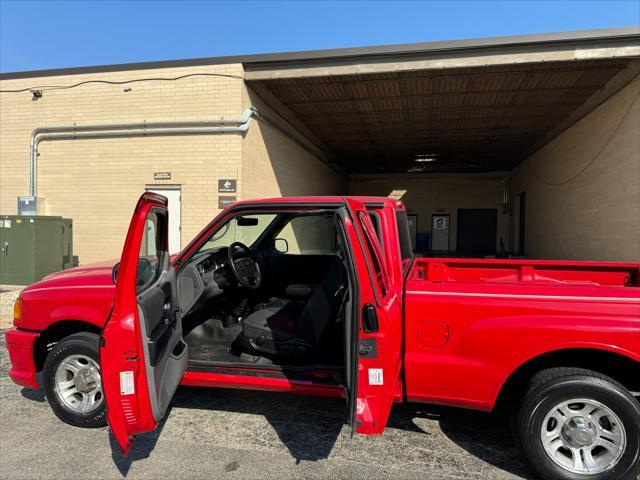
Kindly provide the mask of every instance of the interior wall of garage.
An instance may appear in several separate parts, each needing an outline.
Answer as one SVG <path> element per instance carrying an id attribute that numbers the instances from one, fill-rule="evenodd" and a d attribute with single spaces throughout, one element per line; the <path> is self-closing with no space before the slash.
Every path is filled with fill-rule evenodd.
<path id="1" fill-rule="evenodd" d="M 351 177 L 349 185 L 349 195 L 371 195 L 397 198 L 403 201 L 409 213 L 415 213 L 418 217 L 418 232 L 427 232 L 431 237 L 431 219 L 433 214 L 450 214 L 450 228 L 449 243 L 450 251 L 455 252 L 457 240 L 457 218 L 458 210 L 468 208 L 497 209 L 497 219 L 496 252 L 501 250 L 500 240 L 508 246 L 508 215 L 503 214 L 502 208 L 503 196 L 503 174 L 424 174 L 415 173 L 391 175 L 380 174 L 368 175 L 355 175 Z"/>
<path id="2" fill-rule="evenodd" d="M 213 135 L 47 141 L 41 143 L 38 165 L 38 196 L 45 199 L 41 214 L 67 216 L 74 220 L 74 250 L 81 264 L 119 257 L 135 202 L 147 185 L 172 184 L 181 186 L 182 243 L 183 247 L 217 212 L 217 178 L 236 178 L 240 175 L 242 134 Z M 87 124 L 178 120 L 217 120 L 221 117 L 236 118 L 242 114 L 242 79 L 211 77 L 191 77 L 175 81 L 146 81 L 129 84 L 130 91 L 125 92 L 122 85 L 90 84 L 71 89 L 44 91 L 42 98 L 32 102 L 30 93 L 0 93 L 0 214 L 16 214 L 17 196 L 29 194 L 29 137 L 34 128 L 49 125 Z M 166 78 L 201 72 L 243 76 L 242 64 L 85 74 L 1 81 L 1 90 L 19 89 L 39 85 L 68 85 L 88 80 L 126 81 L 152 77 Z M 171 180 L 154 180 L 154 172 L 171 172 Z"/>
<path id="3" fill-rule="evenodd" d="M 525 238 L 525 256 L 536 258 L 588 260 L 636 261 L 640 259 L 640 76 L 631 83 L 532 155 L 512 171 L 512 195 L 526 192 Z"/>
<path id="4" fill-rule="evenodd" d="M 261 98 L 254 90 L 245 86 L 243 90 L 243 102 L 246 107 L 253 106 L 269 121 L 256 120 L 244 137 L 242 143 L 242 181 L 239 187 L 243 198 L 261 198 L 304 195 L 338 195 L 347 193 L 347 176 L 329 165 L 320 150 L 300 132 Z"/>

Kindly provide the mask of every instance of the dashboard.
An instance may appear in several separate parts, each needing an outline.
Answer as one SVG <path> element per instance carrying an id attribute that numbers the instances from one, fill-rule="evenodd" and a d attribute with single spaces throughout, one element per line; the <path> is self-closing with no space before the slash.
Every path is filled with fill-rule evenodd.
<path id="1" fill-rule="evenodd" d="M 178 290 L 180 302 L 180 307 L 184 315 L 188 313 L 198 301 L 212 298 L 221 295 L 226 287 L 233 285 L 232 275 L 226 267 L 227 259 L 227 248 L 223 247 L 212 251 L 201 252 L 193 256 L 180 273 L 178 279 Z"/>

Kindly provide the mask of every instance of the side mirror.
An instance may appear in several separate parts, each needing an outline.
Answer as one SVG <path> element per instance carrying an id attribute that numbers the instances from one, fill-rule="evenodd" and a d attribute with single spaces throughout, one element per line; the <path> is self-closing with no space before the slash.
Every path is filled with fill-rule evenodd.
<path id="1" fill-rule="evenodd" d="M 287 253 L 288 251 L 288 242 L 286 239 L 282 238 L 276 238 L 274 241 L 274 249 L 279 252 L 282 253 Z"/>
<path id="2" fill-rule="evenodd" d="M 119 272 L 119 267 L 120 263 L 119 262 L 115 264 L 112 271 L 112 281 L 115 285 L 117 281 L 118 270 Z"/>

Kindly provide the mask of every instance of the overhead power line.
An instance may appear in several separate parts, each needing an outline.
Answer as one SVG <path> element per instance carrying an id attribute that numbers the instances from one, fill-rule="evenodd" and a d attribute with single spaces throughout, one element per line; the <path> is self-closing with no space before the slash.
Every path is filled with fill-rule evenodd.
<path id="1" fill-rule="evenodd" d="M 0 93 L 19 93 L 30 92 L 37 90 L 43 92 L 55 90 L 65 90 L 75 88 L 83 85 L 92 84 L 123 85 L 127 84 L 151 81 L 175 81 L 191 77 L 215 77 L 228 78 L 242 80 L 242 76 L 229 74 L 211 73 L 192 73 L 174 77 L 150 77 L 133 79 L 122 81 L 96 80 L 89 80 L 67 85 L 45 85 L 28 87 L 14 90 L 0 90 Z"/>

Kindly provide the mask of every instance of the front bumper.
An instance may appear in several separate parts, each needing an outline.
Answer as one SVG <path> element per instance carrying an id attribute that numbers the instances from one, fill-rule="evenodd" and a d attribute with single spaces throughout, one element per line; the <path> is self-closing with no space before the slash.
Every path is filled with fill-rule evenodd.
<path id="1" fill-rule="evenodd" d="M 7 349 L 9 353 L 11 367 L 8 373 L 13 382 L 19 385 L 30 388 L 38 388 L 38 384 L 35 377 L 37 372 L 34 361 L 34 348 L 35 342 L 38 337 L 38 332 L 33 332 L 21 330 L 17 328 L 12 328 L 7 331 L 5 336 Z"/>

